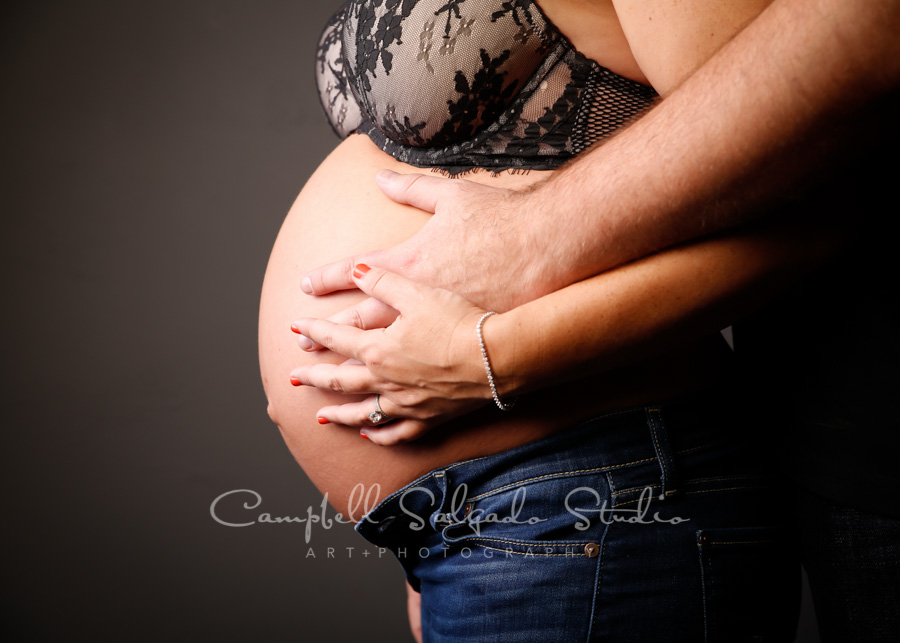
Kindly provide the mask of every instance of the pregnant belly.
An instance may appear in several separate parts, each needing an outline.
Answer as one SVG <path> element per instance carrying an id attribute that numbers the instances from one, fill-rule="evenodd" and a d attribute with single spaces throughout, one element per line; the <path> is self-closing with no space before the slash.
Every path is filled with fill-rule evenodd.
<path id="1" fill-rule="evenodd" d="M 434 468 L 466 458 L 495 453 L 544 436 L 601 411 L 626 406 L 695 388 L 697 383 L 682 370 L 644 364 L 590 381 L 582 381 L 540 393 L 518 405 L 515 412 L 502 414 L 495 408 L 486 407 L 483 411 L 438 428 L 424 440 L 393 447 L 380 447 L 360 438 L 358 429 L 316 423 L 316 411 L 323 406 L 361 398 L 305 387 L 295 388 L 289 384 L 289 372 L 298 365 L 317 362 L 340 362 L 344 358 L 327 352 L 305 353 L 299 349 L 289 323 L 302 316 L 326 317 L 362 299 L 361 292 L 343 292 L 319 298 L 309 297 L 300 290 L 300 281 L 311 268 L 365 251 L 392 246 L 415 234 L 430 215 L 389 201 L 374 185 L 375 172 L 386 167 L 400 172 L 427 171 L 404 165 L 383 153 L 365 136 L 352 136 L 339 145 L 307 182 L 283 223 L 270 258 L 261 295 L 259 326 L 259 351 L 262 380 L 269 402 L 269 414 L 299 464 L 336 510 L 346 514 L 353 491 L 378 489 L 381 498 Z M 471 180 L 509 187 L 522 187 L 541 178 L 541 172 L 524 175 L 471 174 Z M 689 362 L 695 370 L 705 363 L 694 351 Z M 606 392 L 598 401 L 597 390 Z M 351 518 L 362 518 L 358 511 Z"/>

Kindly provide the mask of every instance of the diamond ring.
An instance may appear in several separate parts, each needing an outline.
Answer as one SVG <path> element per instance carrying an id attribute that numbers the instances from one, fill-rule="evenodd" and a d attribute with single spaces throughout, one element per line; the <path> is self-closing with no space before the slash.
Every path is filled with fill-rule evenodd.
<path id="1" fill-rule="evenodd" d="M 373 425 L 381 424 L 391 420 L 391 418 L 381 409 L 379 401 L 380 394 L 376 394 L 374 400 L 375 406 L 375 410 L 368 415 L 368 418 Z"/>

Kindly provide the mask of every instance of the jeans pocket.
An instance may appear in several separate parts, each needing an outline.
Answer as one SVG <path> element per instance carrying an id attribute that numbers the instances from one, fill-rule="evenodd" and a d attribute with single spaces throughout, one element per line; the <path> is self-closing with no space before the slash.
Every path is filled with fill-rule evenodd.
<path id="1" fill-rule="evenodd" d="M 606 526 L 601 519 L 601 512 L 609 505 L 609 493 L 605 475 L 547 476 L 536 482 L 511 485 L 468 499 L 462 516 L 442 530 L 443 542 L 451 548 L 472 545 L 523 554 L 572 556 L 583 554 L 586 546 L 592 553 Z"/>
<path id="2" fill-rule="evenodd" d="M 795 634 L 796 622 L 794 618 L 797 593 L 798 571 L 781 526 L 722 528 L 704 529 L 696 532 L 702 579 L 705 643 L 726 643 L 792 641 Z"/>

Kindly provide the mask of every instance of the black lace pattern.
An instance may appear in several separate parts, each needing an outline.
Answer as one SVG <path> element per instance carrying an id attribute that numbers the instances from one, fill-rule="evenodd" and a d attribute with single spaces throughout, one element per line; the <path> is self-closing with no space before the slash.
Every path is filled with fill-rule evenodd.
<path id="1" fill-rule="evenodd" d="M 327 23 L 319 43 L 316 65 L 319 94 L 335 132 L 343 138 L 354 132 L 366 133 L 377 145 L 397 159 L 414 166 L 436 168 L 452 175 L 475 168 L 504 169 L 554 169 L 596 142 L 600 142 L 651 107 L 657 95 L 651 88 L 614 74 L 576 51 L 532 0 L 351 0 Z"/>

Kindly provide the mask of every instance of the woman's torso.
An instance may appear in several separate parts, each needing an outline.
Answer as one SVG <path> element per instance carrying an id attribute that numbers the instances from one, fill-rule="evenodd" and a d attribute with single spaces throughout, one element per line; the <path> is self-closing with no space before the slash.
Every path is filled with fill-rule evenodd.
<path id="1" fill-rule="evenodd" d="M 289 370 L 304 363 L 342 360 L 337 355 L 302 353 L 289 327 L 292 320 L 304 316 L 327 316 L 363 298 L 358 292 L 344 292 L 318 299 L 303 295 L 299 282 L 307 271 L 323 264 L 375 248 L 390 247 L 415 234 L 429 215 L 389 201 L 374 185 L 374 174 L 383 167 L 402 172 L 429 172 L 402 163 L 381 151 L 367 136 L 352 135 L 339 145 L 308 181 L 285 220 L 271 255 L 261 298 L 259 343 L 262 378 L 269 401 L 269 412 L 299 464 L 339 511 L 346 512 L 353 490 L 379 485 L 381 497 L 436 467 L 465 458 L 491 454 L 525 443 L 606 410 L 660 400 L 702 388 L 717 380 L 722 354 L 720 336 L 654 360 L 594 378 L 542 391 L 523 401 L 513 413 L 502 414 L 491 408 L 440 428 L 424 441 L 384 449 L 361 439 L 356 429 L 316 424 L 317 408 L 351 398 L 330 392 L 290 386 Z M 578 2 L 571 0 L 545 1 L 540 5 L 577 48 L 619 73 L 643 80 L 609 2 Z M 467 179 L 510 188 L 524 187 L 544 177 L 544 171 L 525 174 L 473 173 Z"/>

